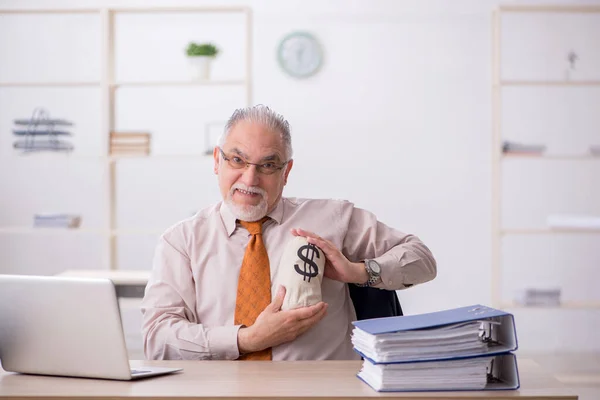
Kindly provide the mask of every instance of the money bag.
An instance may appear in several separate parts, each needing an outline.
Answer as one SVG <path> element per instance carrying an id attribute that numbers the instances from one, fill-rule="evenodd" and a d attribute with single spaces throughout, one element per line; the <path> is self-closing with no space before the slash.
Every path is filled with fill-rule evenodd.
<path id="1" fill-rule="evenodd" d="M 322 250 L 316 246 L 309 243 L 305 237 L 297 236 L 288 242 L 281 258 L 278 271 L 278 283 L 282 285 L 286 288 L 286 293 L 281 310 L 287 310 L 316 304 L 322 300 L 321 285 L 323 277 L 325 262 L 325 256 Z"/>

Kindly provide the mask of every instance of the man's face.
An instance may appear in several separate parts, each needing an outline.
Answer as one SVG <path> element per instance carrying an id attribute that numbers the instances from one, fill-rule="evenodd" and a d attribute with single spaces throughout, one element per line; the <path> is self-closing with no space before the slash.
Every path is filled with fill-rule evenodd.
<path id="1" fill-rule="evenodd" d="M 222 197 L 238 220 L 253 221 L 259 220 L 275 208 L 282 195 L 293 161 L 289 162 L 286 167 L 271 174 L 265 174 L 258 171 L 256 166 L 251 165 L 237 169 L 231 166 L 229 161 L 224 160 L 219 149 L 215 147 L 214 154 L 214 170 L 218 177 L 219 185 Z M 239 163 L 244 161 L 264 165 L 282 165 L 286 160 L 285 146 L 279 132 L 275 132 L 270 130 L 262 124 L 246 121 L 241 121 L 234 126 L 227 137 L 222 147 L 223 152 L 227 158 Z"/>

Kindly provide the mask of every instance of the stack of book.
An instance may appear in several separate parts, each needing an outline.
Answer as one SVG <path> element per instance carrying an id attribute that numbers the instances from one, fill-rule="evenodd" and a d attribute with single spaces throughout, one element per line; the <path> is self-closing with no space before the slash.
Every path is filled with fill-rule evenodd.
<path id="1" fill-rule="evenodd" d="M 505 389 L 516 389 L 520 386 L 516 358 L 512 351 L 517 350 L 517 340 L 513 314 L 480 305 L 465 307 L 419 315 L 371 319 L 353 322 L 352 344 L 364 360 L 358 377 L 378 391 L 496 390 Z"/>
<path id="2" fill-rule="evenodd" d="M 79 228 L 81 221 L 81 217 L 77 215 L 65 214 L 34 214 L 34 227 L 55 228 Z"/>
<path id="3" fill-rule="evenodd" d="M 564 214 L 559 214 L 555 215 L 551 215 L 547 216 L 547 226 L 553 229 L 589 229 L 593 230 L 600 229 L 600 216 L 596 215 L 586 215 Z"/>
<path id="4" fill-rule="evenodd" d="M 110 155 L 117 156 L 145 156 L 150 154 L 150 133 L 136 132 L 110 132 Z"/>
<path id="5" fill-rule="evenodd" d="M 546 150 L 546 146 L 541 144 L 528 144 L 509 141 L 504 141 L 502 147 L 503 153 L 513 154 L 530 155 L 539 155 L 543 154 Z"/>
<path id="6" fill-rule="evenodd" d="M 559 306 L 561 303 L 561 287 L 529 287 L 518 291 L 517 290 L 515 297 L 515 303 L 526 306 Z"/>

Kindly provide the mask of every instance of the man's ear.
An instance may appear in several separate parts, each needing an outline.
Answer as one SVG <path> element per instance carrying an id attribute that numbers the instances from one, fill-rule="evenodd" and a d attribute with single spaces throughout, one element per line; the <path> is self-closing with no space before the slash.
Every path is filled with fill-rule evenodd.
<path id="1" fill-rule="evenodd" d="M 217 176 L 218 174 L 219 165 L 220 159 L 220 152 L 218 147 L 215 147 L 213 151 L 214 165 L 214 172 Z"/>
<path id="2" fill-rule="evenodd" d="M 291 159 L 287 164 L 284 176 L 284 185 L 286 185 L 287 184 L 288 176 L 292 168 L 293 164 L 293 159 Z"/>

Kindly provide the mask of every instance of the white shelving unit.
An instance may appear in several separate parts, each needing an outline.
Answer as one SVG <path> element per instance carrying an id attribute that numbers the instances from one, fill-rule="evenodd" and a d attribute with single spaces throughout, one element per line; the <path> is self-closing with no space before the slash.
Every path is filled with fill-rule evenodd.
<path id="1" fill-rule="evenodd" d="M 542 13 L 555 15 L 588 14 L 600 15 L 600 7 L 596 6 L 502 6 L 493 13 L 492 27 L 493 49 L 492 59 L 493 73 L 492 100 L 492 119 L 493 125 L 492 156 L 492 261 L 491 287 L 492 301 L 495 306 L 501 308 L 550 308 L 546 306 L 535 306 L 523 305 L 503 299 L 503 267 L 502 250 L 503 240 L 510 235 L 546 236 L 553 235 L 593 235 L 600 234 L 600 229 L 558 228 L 504 228 L 502 221 L 503 192 L 502 181 L 504 164 L 508 161 L 519 160 L 526 160 L 531 163 L 541 161 L 551 162 L 564 161 L 571 163 L 586 161 L 600 163 L 600 157 L 586 154 L 563 154 L 533 155 L 505 154 L 502 150 L 503 135 L 502 112 L 503 89 L 510 87 L 519 87 L 523 89 L 551 87 L 558 88 L 577 88 L 600 87 L 600 80 L 591 79 L 553 80 L 544 79 L 536 80 L 504 79 L 502 75 L 502 17 L 509 14 L 538 14 Z M 566 301 L 555 307 L 563 309 L 581 310 L 600 309 L 600 301 Z"/>
<path id="2" fill-rule="evenodd" d="M 173 8 L 157 7 L 115 8 L 28 9 L 0 10 L 0 18 L 5 15 L 16 16 L 46 15 L 56 17 L 63 15 L 86 14 L 99 16 L 101 42 L 99 50 L 101 54 L 100 79 L 96 81 L 28 81 L 0 82 L 0 88 L 57 88 L 96 87 L 100 89 L 101 119 L 102 140 L 105 145 L 101 156 L 89 156 L 73 154 L 34 154 L 27 159 L 14 155 L 15 161 L 18 157 L 20 162 L 38 162 L 67 159 L 74 163 L 95 161 L 103 163 L 108 178 L 105 190 L 107 209 L 100 211 L 104 216 L 105 225 L 96 229 L 60 229 L 34 228 L 27 226 L 0 226 L 0 235 L 70 235 L 97 234 L 106 238 L 108 253 L 103 267 L 107 270 L 115 270 L 117 265 L 117 238 L 122 235 L 158 235 L 161 231 L 150 229 L 119 229 L 117 222 L 117 165 L 123 160 L 139 159 L 160 160 L 190 160 L 207 157 L 199 149 L 198 153 L 189 153 L 141 156 L 112 156 L 109 152 L 109 140 L 110 132 L 115 130 L 116 96 L 121 88 L 215 87 L 238 87 L 243 89 L 246 105 L 252 104 L 252 13 L 249 7 L 181 7 Z M 116 81 L 116 56 L 115 45 L 118 40 L 115 21 L 117 17 L 124 14 L 165 15 L 174 13 L 220 13 L 241 15 L 244 22 L 245 39 L 245 62 L 243 79 L 218 79 L 203 81 L 183 80 L 166 80 Z"/>

